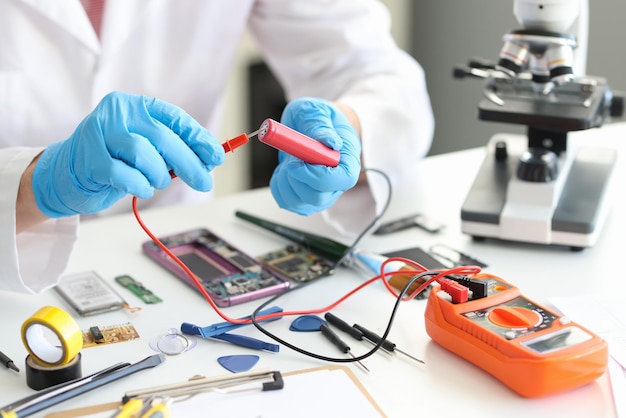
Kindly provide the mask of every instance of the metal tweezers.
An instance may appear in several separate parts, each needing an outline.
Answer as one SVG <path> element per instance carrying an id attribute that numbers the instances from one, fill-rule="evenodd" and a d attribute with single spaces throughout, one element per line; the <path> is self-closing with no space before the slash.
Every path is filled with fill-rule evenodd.
<path id="1" fill-rule="evenodd" d="M 229 393 L 233 393 L 253 390 L 270 391 L 283 389 L 284 383 L 280 371 L 256 371 L 254 372 L 248 372 L 236 373 L 231 375 L 214 377 L 209 378 L 205 377 L 196 377 L 184 382 L 165 385 L 128 392 L 123 396 L 122 403 L 125 403 L 133 399 L 140 397 L 168 398 L 177 401 L 181 401 L 197 394 L 208 392 Z M 260 382 L 259 386 L 251 385 L 256 382 Z"/>

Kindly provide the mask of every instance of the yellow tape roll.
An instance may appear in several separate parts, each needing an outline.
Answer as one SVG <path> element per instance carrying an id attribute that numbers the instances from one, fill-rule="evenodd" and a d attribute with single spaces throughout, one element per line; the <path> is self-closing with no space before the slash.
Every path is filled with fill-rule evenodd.
<path id="1" fill-rule="evenodd" d="M 23 323 L 21 330 L 22 340 L 28 352 L 37 363 L 46 366 L 56 366 L 68 364 L 79 352 L 83 344 L 82 333 L 78 325 L 72 317 L 62 309 L 52 306 L 45 306 L 40 309 Z M 50 330 L 56 337 L 57 341 L 50 341 Z"/>

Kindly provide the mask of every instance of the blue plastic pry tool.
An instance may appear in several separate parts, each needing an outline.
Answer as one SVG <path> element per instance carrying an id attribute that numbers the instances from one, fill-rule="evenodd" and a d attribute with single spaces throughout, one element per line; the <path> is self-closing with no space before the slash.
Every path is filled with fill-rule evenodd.
<path id="1" fill-rule="evenodd" d="M 256 355 L 229 355 L 217 358 L 218 363 L 228 370 L 234 373 L 250 371 L 258 362 L 260 357 Z"/>
<path id="2" fill-rule="evenodd" d="M 254 338 L 237 334 L 223 333 L 210 337 L 210 338 L 222 340 L 239 346 L 260 350 L 272 351 L 273 352 L 279 352 L 280 346 L 276 344 L 270 343 Z"/>
<path id="3" fill-rule="evenodd" d="M 242 324 L 236 324 L 229 322 L 223 322 L 217 323 L 204 327 L 200 327 L 190 323 L 185 322 L 181 324 L 181 333 L 189 335 L 199 335 L 203 338 L 208 338 L 225 333 L 234 329 L 249 325 L 252 323 Z M 256 316 L 261 317 L 265 315 L 279 312 L 283 312 L 283 309 L 275 306 L 259 312 Z M 260 322 L 267 322 L 277 320 L 281 318 L 281 316 L 276 317 L 258 321 Z M 238 319 L 250 319 L 252 315 L 249 315 Z"/>
<path id="4" fill-rule="evenodd" d="M 291 323 L 290 327 L 290 331 L 303 332 L 311 332 L 320 331 L 321 325 L 325 325 L 326 321 L 320 317 L 316 315 L 303 315 L 298 317 Z"/>

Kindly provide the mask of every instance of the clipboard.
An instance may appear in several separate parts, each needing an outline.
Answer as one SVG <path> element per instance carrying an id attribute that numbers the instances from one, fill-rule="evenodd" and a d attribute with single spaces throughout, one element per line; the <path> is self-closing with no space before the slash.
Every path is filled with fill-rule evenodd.
<path id="1" fill-rule="evenodd" d="M 341 365 L 328 365 L 282 373 L 285 384 L 284 389 L 270 392 L 247 392 L 239 394 L 230 394 L 208 393 L 195 396 L 187 400 L 170 404 L 172 417 L 205 416 L 208 407 L 215 416 L 220 416 L 220 411 L 226 411 L 229 417 L 245 418 L 261 416 L 286 417 L 298 416 L 302 417 L 337 416 L 353 416 L 379 418 L 387 418 L 387 416 L 350 369 Z M 70 418 L 87 417 L 91 418 L 110 417 L 111 413 L 120 406 L 121 402 L 111 402 L 102 404 L 51 413 L 44 417 L 49 418 Z M 301 403 L 303 399 L 309 400 L 306 404 Z M 334 395 L 335 399 L 328 399 Z"/>
<path id="2" fill-rule="evenodd" d="M 327 366 L 323 366 L 284 373 L 284 376 L 290 376 L 309 373 L 313 373 L 325 370 L 338 372 L 343 372 L 349 379 L 349 380 L 363 397 L 363 399 L 370 405 L 362 405 L 372 412 L 372 416 L 383 418 L 387 418 L 387 416 L 380 407 L 375 400 L 363 385 L 361 381 L 357 378 L 351 369 L 346 366 L 338 365 L 329 365 Z"/>

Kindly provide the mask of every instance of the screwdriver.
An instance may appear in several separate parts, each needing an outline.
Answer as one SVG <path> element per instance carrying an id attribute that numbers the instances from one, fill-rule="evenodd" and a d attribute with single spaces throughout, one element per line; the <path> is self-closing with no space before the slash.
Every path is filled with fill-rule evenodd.
<path id="1" fill-rule="evenodd" d="M 390 352 L 396 351 L 420 363 L 425 364 L 423 360 L 417 358 L 403 351 L 396 347 L 396 344 L 392 342 L 387 339 L 384 339 L 381 347 Z M 377 344 L 381 341 L 382 338 L 373 332 L 355 323 L 353 327 L 363 333 L 364 338 L 369 339 L 372 343 Z"/>
<path id="2" fill-rule="evenodd" d="M 170 416 L 169 401 L 165 402 L 159 402 L 148 405 L 149 407 L 142 411 L 138 418 L 167 418 Z"/>
<path id="3" fill-rule="evenodd" d="M 14 370 L 14 371 L 19 372 L 19 368 L 15 365 L 13 360 L 6 355 L 4 353 L 0 352 L 0 363 L 6 367 L 6 368 Z"/>
<path id="4" fill-rule="evenodd" d="M 139 398 L 130 400 L 118 408 L 120 409 L 114 413 L 110 418 L 131 418 L 141 412 L 141 411 L 146 403 L 144 399 Z"/>
<path id="5" fill-rule="evenodd" d="M 349 346 L 336 334 L 326 325 L 320 325 L 320 330 L 325 337 L 340 350 L 344 353 L 349 354 L 352 358 L 356 358 L 351 351 Z M 369 370 L 364 364 L 357 360 L 357 361 L 365 370 L 369 372 Z"/>

